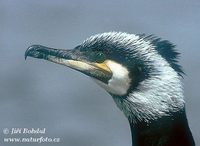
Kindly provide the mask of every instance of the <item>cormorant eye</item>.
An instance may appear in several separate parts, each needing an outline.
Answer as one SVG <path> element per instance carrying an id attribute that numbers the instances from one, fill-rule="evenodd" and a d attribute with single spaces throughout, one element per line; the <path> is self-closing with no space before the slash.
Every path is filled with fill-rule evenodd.
<path id="1" fill-rule="evenodd" d="M 96 62 L 99 63 L 103 63 L 101 62 L 105 61 L 105 57 L 104 53 L 100 52 L 99 51 L 96 55 Z"/>

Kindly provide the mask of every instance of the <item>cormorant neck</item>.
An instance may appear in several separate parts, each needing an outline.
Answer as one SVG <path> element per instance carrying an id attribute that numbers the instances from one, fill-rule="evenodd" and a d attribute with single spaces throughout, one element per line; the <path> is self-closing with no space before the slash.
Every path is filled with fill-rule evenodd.
<path id="1" fill-rule="evenodd" d="M 156 120 L 152 120 L 151 122 L 141 122 L 132 123 L 131 120 L 129 121 L 132 135 L 132 146 L 195 146 L 194 141 L 190 130 L 188 124 L 187 119 L 185 114 L 185 110 L 184 110 L 173 113 L 169 116 L 162 117 Z"/>

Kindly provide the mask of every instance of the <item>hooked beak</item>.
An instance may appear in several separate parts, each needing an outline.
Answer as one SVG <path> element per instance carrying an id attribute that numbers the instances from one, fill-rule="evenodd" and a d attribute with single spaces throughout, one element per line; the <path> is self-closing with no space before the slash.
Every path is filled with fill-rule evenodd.
<path id="1" fill-rule="evenodd" d="M 25 59 L 29 56 L 34 58 L 43 59 L 59 64 L 69 67 L 75 70 L 77 70 L 91 77 L 99 80 L 105 83 L 108 83 L 108 80 L 112 77 L 112 73 L 108 66 L 107 67 L 106 62 L 101 63 L 91 62 L 87 61 L 87 59 L 80 59 L 83 58 L 81 53 L 74 50 L 70 50 L 58 49 L 51 48 L 39 45 L 32 45 L 26 50 L 25 55 Z"/>

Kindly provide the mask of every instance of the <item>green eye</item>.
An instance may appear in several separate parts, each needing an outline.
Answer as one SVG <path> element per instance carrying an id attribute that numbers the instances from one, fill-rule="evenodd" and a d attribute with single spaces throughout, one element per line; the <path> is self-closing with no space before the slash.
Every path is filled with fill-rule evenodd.
<path id="1" fill-rule="evenodd" d="M 102 52 L 98 52 L 96 55 L 96 61 L 97 63 L 101 63 L 101 62 L 105 61 L 105 56 Z"/>

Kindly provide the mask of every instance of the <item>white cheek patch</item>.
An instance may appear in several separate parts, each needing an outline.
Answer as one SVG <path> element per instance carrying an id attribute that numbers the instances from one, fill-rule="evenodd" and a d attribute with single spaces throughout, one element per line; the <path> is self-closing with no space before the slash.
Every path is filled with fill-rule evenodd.
<path id="1" fill-rule="evenodd" d="M 129 77 L 129 70 L 128 72 L 127 68 L 120 64 L 116 62 L 110 60 L 106 60 L 108 61 L 105 61 L 105 63 L 109 68 L 112 72 L 113 73 L 112 77 L 108 82 L 108 84 L 106 84 L 98 80 L 94 79 L 97 83 L 107 91 L 110 93 L 117 95 L 125 95 L 127 92 L 130 86 L 131 80 Z"/>

